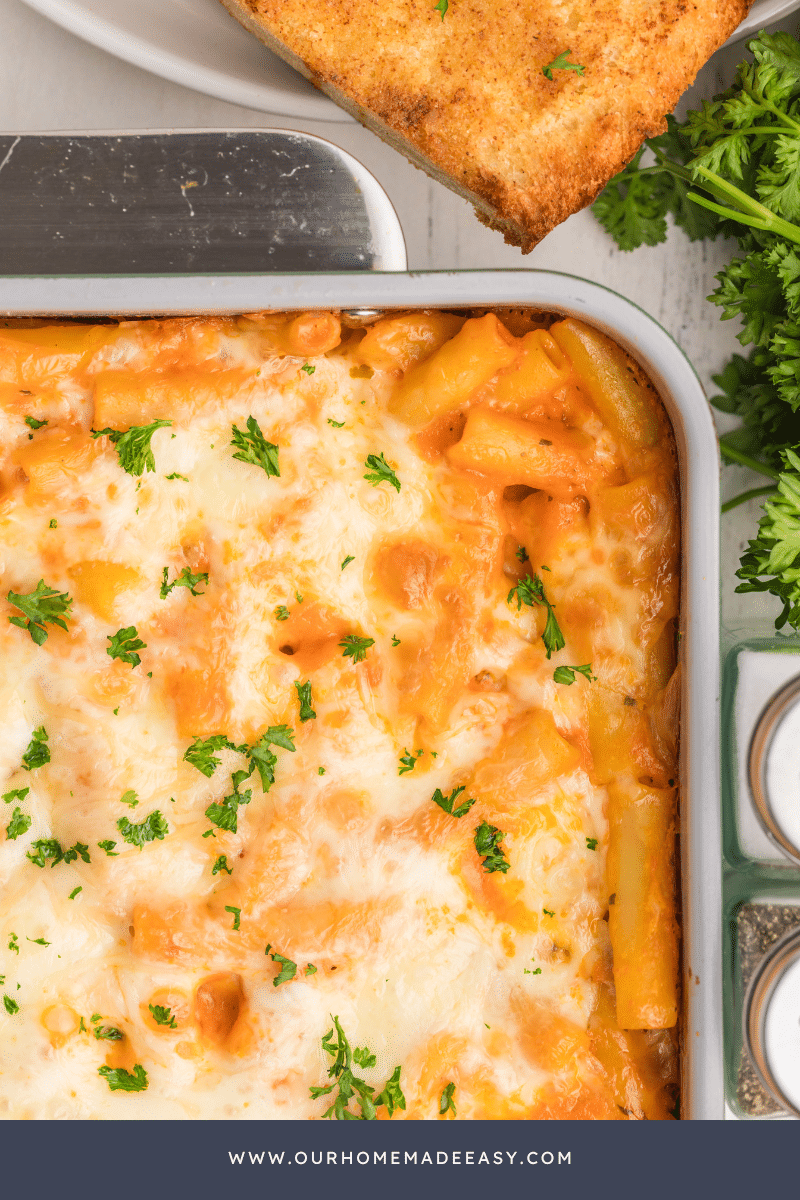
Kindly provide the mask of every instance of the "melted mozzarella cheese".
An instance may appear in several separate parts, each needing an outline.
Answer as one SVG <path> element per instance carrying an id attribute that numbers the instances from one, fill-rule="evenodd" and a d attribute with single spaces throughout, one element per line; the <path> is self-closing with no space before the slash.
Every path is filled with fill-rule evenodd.
<path id="1" fill-rule="evenodd" d="M 30 830 L 0 844 L 0 995 L 0 1113 L 10 1118 L 320 1118 L 328 1103 L 308 1091 L 329 1081 L 322 1038 L 336 1014 L 352 1045 L 370 1046 L 377 1063 L 361 1073 L 379 1091 L 398 1064 L 407 1107 L 394 1118 L 436 1119 L 440 1093 L 453 1081 L 459 1118 L 662 1114 L 657 1085 L 666 1034 L 625 1046 L 631 1069 L 626 1110 L 601 1047 L 598 996 L 610 983 L 606 882 L 607 788 L 593 780 L 585 697 L 592 686 L 646 701 L 655 693 L 644 609 L 662 602 L 659 583 L 624 577 L 610 565 L 619 542 L 587 525 L 559 542 L 544 583 L 569 636 L 566 650 L 550 662 L 540 636 L 543 614 L 505 601 L 516 576 L 503 567 L 504 544 L 521 520 L 500 489 L 421 451 L 407 426 L 388 413 L 397 375 L 358 371 L 358 342 L 307 360 L 266 350 L 256 322 L 123 323 L 86 354 L 0 356 L 0 430 L 6 450 L 0 518 L 0 573 L 5 593 L 31 593 L 39 580 L 74 597 L 67 634 L 51 625 L 43 647 L 6 619 L 0 629 L 5 678 L 0 690 L 2 791 L 30 790 L 7 805 L 31 817 Z M 207 396 L 190 396 L 151 437 L 156 471 L 127 475 L 109 439 L 89 440 L 97 379 L 111 369 L 151 380 L 188 367 L 207 372 Z M 224 747 L 209 778 L 183 758 L 194 737 L 222 733 L 239 746 L 277 725 L 291 726 L 297 751 L 276 747 L 275 783 L 265 792 L 255 771 L 234 832 L 213 827 L 205 812 L 230 794 L 244 754 Z M 377 565 L 386 548 L 422 543 L 436 562 L 421 602 L 402 604 Z M 584 663 L 580 611 L 569 635 L 568 604 L 599 595 L 607 605 L 595 635 L 597 684 L 558 685 L 552 677 L 556 663 Z M 62 428 L 87 440 L 87 461 L 40 484 L 24 465 L 38 438 Z M 550 713 L 560 766 L 536 773 L 523 763 L 492 783 L 533 714 Z M 240 979 L 239 1015 L 225 1036 L 211 1036 L 200 1015 L 198 988 L 218 974 Z M 250 416 L 279 451 L 280 477 L 234 457 L 232 426 L 244 430 Z M 510 871 L 487 874 L 472 842 L 481 820 L 501 828 Z M 91 861 L 32 863 L 35 840 L 87 845 Z M 106 654 L 112 634 L 131 625 L 146 645 L 135 668 Z M 117 822 L 139 823 L 157 811 L 169 826 L 164 839 L 127 845 Z M 111 1091 L 99 1067 L 131 1071 L 137 1063 L 147 1071 L 145 1092 Z M 19 766 L 33 730 L 47 730 L 50 762 L 28 773 Z M 462 786 L 476 804 L 462 819 L 444 814 L 431 796 Z M 370 454 L 383 454 L 401 481 L 400 490 L 364 479 Z M 613 436 L 593 417 L 599 478 L 616 460 Z M 113 597 L 101 592 L 97 563 L 130 569 Z M 164 567 L 172 583 L 185 567 L 208 581 L 159 595 Z M 300 723 L 296 685 L 310 680 L 316 718 Z M 265 954 L 266 945 L 298 966 L 293 980 L 274 987 L 280 964 Z M 373 639 L 362 663 L 342 654 L 346 635 Z M 214 387 L 220 371 L 243 373 L 239 391 Z M 155 1025 L 149 1006 L 168 1005 L 176 1028 Z M 30 413 L 50 424 L 32 433 L 22 418 Z M 107 1026 L 121 1031 L 116 1042 L 92 1034 Z M 211 869 L 223 854 L 232 873 Z"/>

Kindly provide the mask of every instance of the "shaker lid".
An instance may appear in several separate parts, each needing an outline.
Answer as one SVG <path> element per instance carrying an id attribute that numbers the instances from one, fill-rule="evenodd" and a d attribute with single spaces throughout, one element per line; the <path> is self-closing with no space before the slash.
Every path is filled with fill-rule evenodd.
<path id="1" fill-rule="evenodd" d="M 760 821 L 768 834 L 784 853 L 800 862 L 800 677 L 796 677 L 776 694 L 762 713 L 752 737 L 749 759 L 749 779 L 755 808 Z"/>
<path id="2" fill-rule="evenodd" d="M 755 1069 L 766 1089 L 784 1109 L 800 1117 L 800 930 L 794 929 L 779 940 L 765 956 L 754 975 L 745 998 L 744 1013 L 744 1042 Z"/>

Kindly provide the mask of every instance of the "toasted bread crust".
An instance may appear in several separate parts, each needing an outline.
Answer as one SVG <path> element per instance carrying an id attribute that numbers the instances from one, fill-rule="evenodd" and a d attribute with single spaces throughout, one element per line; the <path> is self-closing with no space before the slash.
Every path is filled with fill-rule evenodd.
<path id="1" fill-rule="evenodd" d="M 665 118 L 705 62 L 744 18 L 753 0 L 535 0 L 451 0 L 444 22 L 430 0 L 222 0 L 226 8 L 261 40 L 348 111 L 426 171 L 474 204 L 482 221 L 503 231 L 506 241 L 528 252 L 556 225 L 593 200 L 606 183 L 631 158 L 643 140 L 664 130 Z M 556 69 L 550 82 L 541 69 L 568 48 L 570 61 L 585 66 L 585 74 Z"/>

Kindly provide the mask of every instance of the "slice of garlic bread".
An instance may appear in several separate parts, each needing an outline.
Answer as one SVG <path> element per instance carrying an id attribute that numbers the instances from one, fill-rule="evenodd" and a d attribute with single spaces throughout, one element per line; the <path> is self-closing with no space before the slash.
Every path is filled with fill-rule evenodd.
<path id="1" fill-rule="evenodd" d="M 228 10 L 250 31 L 348 111 L 434 177 L 472 202 L 480 218 L 527 252 L 558 223 L 593 200 L 609 178 L 629 160 L 644 139 L 665 129 L 664 119 L 705 62 L 744 18 L 752 0 L 438 0 L 306 0 L 222 0 Z"/>

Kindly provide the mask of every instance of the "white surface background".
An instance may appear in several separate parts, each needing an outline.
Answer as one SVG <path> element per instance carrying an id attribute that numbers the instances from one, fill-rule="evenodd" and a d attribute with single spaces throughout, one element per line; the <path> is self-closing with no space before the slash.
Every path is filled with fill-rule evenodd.
<path id="1" fill-rule="evenodd" d="M 396 207 L 407 242 L 410 269 L 531 267 L 559 269 L 592 279 L 627 295 L 658 319 L 683 347 L 712 395 L 711 375 L 719 371 L 737 345 L 735 323 L 719 323 L 718 310 L 704 299 L 714 286 L 714 277 L 730 256 L 731 244 L 689 243 L 680 231 L 672 231 L 667 244 L 622 255 L 587 211 L 575 215 L 553 232 L 526 258 L 477 221 L 469 205 L 410 165 L 369 132 L 354 123 L 288 120 L 225 103 L 164 81 L 78 40 L 15 0 L 0 0 L 0 132 L 291 127 L 333 140 L 363 162 L 381 182 Z M 739 554 L 755 527 L 760 505 L 752 501 L 722 518 L 722 613 L 726 625 L 738 625 L 745 618 L 767 615 L 776 609 L 774 602 L 733 593 Z M 704 69 L 688 98 L 692 104 L 728 85 L 744 49 L 740 44 L 719 52 Z M 766 481 L 736 467 L 724 468 L 723 498 Z M 796 31 L 800 16 L 787 18 L 773 27 Z"/>

